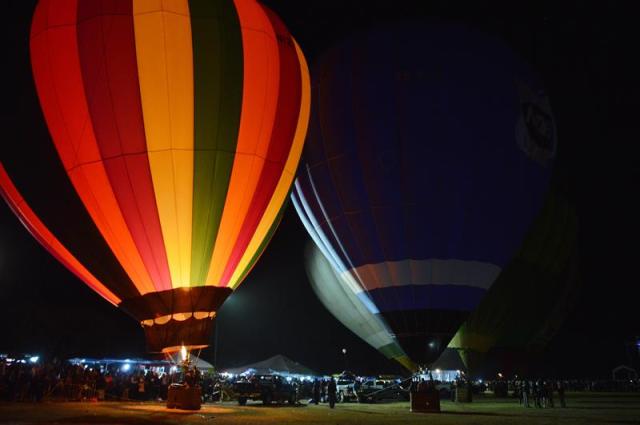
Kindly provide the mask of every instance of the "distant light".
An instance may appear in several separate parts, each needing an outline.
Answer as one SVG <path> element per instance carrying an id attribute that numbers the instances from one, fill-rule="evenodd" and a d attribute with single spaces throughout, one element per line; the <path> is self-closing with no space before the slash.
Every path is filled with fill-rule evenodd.
<path id="1" fill-rule="evenodd" d="M 499 372 L 498 375 L 498 377 L 502 378 L 503 376 L 503 374 Z"/>
<path id="2" fill-rule="evenodd" d="M 442 373 L 441 372 L 441 370 L 439 369 L 435 369 L 435 372 L 438 374 Z"/>
<path id="3" fill-rule="evenodd" d="M 456 370 L 456 373 L 459 374 L 462 372 L 460 370 Z"/>
<path id="4" fill-rule="evenodd" d="M 121 368 L 122 371 L 126 372 L 130 370 L 131 366 L 129 363 L 125 363 Z"/>
<path id="5" fill-rule="evenodd" d="M 342 351 L 342 353 L 346 355 L 347 351 L 346 348 L 343 348 Z"/>
<path id="6" fill-rule="evenodd" d="M 433 341 L 428 344 L 430 348 L 434 348 L 435 347 L 435 343 Z"/>
<path id="7" fill-rule="evenodd" d="M 292 377 L 288 376 L 287 378 L 286 376 L 286 380 L 289 382 L 293 381 L 292 380 Z"/>
<path id="8" fill-rule="evenodd" d="M 172 366 L 170 369 L 171 372 L 173 372 L 177 371 L 177 367 L 176 366 Z"/>
<path id="9" fill-rule="evenodd" d="M 39 360 L 39 356 L 33 356 L 29 358 L 29 361 L 32 363 L 37 363 Z"/>
<path id="10" fill-rule="evenodd" d="M 481 384 L 484 382 L 482 381 L 484 380 L 480 379 L 477 381 Z"/>

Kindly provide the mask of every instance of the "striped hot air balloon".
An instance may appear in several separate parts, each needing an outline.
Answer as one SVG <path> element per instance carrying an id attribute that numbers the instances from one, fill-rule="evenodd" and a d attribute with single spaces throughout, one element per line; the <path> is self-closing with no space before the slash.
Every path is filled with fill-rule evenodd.
<path id="1" fill-rule="evenodd" d="M 3 196 L 33 235 L 67 267 L 109 302 L 121 306 L 144 325 L 149 350 L 171 352 L 183 344 L 190 347 L 207 346 L 217 308 L 245 277 L 265 247 L 278 224 L 301 154 L 309 113 L 310 91 L 308 71 L 302 52 L 277 15 L 253 0 L 220 1 L 200 0 L 40 0 L 34 13 L 30 39 L 32 67 L 37 93 L 52 140 L 33 137 L 18 143 L 3 144 L 0 177 Z"/>

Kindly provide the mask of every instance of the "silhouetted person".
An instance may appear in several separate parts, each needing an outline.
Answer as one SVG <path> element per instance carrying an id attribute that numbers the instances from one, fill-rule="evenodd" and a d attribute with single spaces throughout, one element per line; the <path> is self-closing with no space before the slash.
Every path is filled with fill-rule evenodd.
<path id="1" fill-rule="evenodd" d="M 554 387 L 552 381 L 547 381 L 549 382 L 545 382 L 545 394 L 546 398 L 545 407 L 549 407 L 553 408 L 554 406 L 554 402 L 553 395 Z"/>
<path id="2" fill-rule="evenodd" d="M 534 391 L 533 389 L 534 395 L 535 407 L 540 408 L 542 408 L 543 386 L 542 380 L 539 380 L 534 382 Z"/>
<path id="3" fill-rule="evenodd" d="M 314 404 L 318 405 L 320 399 L 321 385 L 318 379 L 315 379 L 313 383 L 312 392 L 312 399 Z"/>
<path id="4" fill-rule="evenodd" d="M 335 378 L 334 380 L 333 376 L 328 383 L 327 388 L 327 392 L 330 409 L 335 407 L 336 399 L 336 391 L 337 391 Z"/>
<path id="5" fill-rule="evenodd" d="M 529 398 L 531 390 L 530 380 L 524 380 L 522 386 L 522 403 L 524 407 L 528 408 L 530 407 L 529 402 Z"/>
<path id="6" fill-rule="evenodd" d="M 557 389 L 561 408 L 565 408 L 566 407 L 565 394 L 565 389 L 564 382 L 560 379 L 557 383 Z"/>

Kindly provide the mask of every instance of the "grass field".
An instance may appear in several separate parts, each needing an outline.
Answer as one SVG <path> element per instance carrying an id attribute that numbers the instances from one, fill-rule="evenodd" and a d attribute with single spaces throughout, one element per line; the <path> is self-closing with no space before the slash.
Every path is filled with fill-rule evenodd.
<path id="1" fill-rule="evenodd" d="M 114 402 L 92 403 L 63 402 L 34 404 L 24 403 L 0 403 L 0 424 L 184 424 L 230 424 L 234 425 L 270 423 L 277 424 L 334 424 L 338 425 L 355 424 L 361 425 L 378 424 L 470 424 L 474 425 L 495 424 L 567 424 L 640 424 L 640 394 L 578 393 L 568 395 L 567 408 L 537 409 L 533 408 L 525 409 L 512 400 L 497 400 L 490 397 L 477 397 L 471 404 L 458 404 L 442 401 L 442 414 L 424 414 L 410 413 L 408 403 L 397 403 L 370 405 L 358 404 L 342 404 L 331 410 L 325 405 L 315 406 L 303 404 L 299 407 L 250 405 L 243 407 L 230 403 L 204 405 L 202 410 L 195 412 L 168 410 L 160 403 L 130 403 Z"/>

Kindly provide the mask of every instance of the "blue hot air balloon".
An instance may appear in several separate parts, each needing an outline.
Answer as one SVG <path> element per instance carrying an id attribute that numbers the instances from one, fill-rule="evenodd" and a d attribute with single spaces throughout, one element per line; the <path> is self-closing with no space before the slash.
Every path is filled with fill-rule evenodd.
<path id="1" fill-rule="evenodd" d="M 352 288 L 369 310 L 383 320 L 404 351 L 415 362 L 426 365 L 434 361 L 518 249 L 525 234 L 542 205 L 549 182 L 556 145 L 556 133 L 549 102 L 536 75 L 502 42 L 461 25 L 407 23 L 359 34 L 325 53 L 312 69 L 312 109 L 306 145 L 291 199 L 310 235 L 345 283 Z"/>

